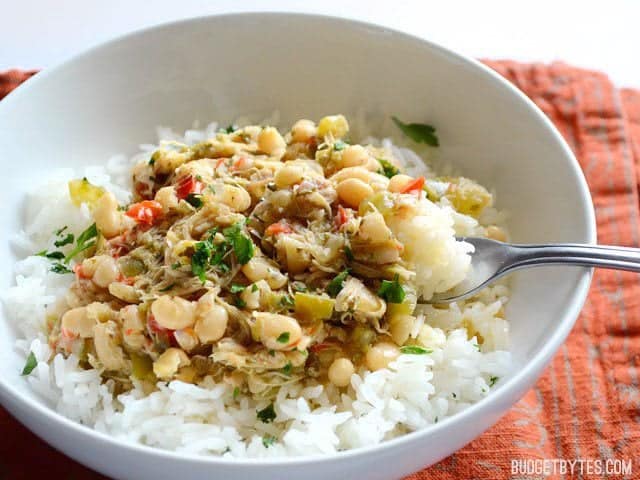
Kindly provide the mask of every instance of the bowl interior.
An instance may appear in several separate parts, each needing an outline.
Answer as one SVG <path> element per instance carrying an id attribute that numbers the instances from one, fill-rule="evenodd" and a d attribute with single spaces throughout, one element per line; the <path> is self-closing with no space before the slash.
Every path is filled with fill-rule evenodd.
<path id="1" fill-rule="evenodd" d="M 116 152 L 135 153 L 138 144 L 155 141 L 155 125 L 189 128 L 196 119 L 203 124 L 214 119 L 226 122 L 246 113 L 265 117 L 275 109 L 279 110 L 283 126 L 300 117 L 315 118 L 338 112 L 351 116 L 365 113 L 377 126 L 372 133 L 379 135 L 397 134 L 387 120 L 390 115 L 436 125 L 441 142 L 438 156 L 497 192 L 498 206 L 510 212 L 509 226 L 515 242 L 593 242 L 592 209 L 584 181 L 570 153 L 539 112 L 490 73 L 435 46 L 398 33 L 354 23 L 318 17 L 301 17 L 285 22 L 282 15 L 243 15 L 232 17 L 214 17 L 175 24 L 134 35 L 89 52 L 58 68 L 40 75 L 0 103 L 0 160 L 4 169 L 3 202 L 0 219 L 4 234 L 0 247 L 1 291 L 12 283 L 12 265 L 15 259 L 6 239 L 19 228 L 23 193 L 45 178 L 53 167 L 100 163 Z M 566 314 L 569 306 L 582 300 L 576 290 L 587 275 L 584 270 L 566 268 L 520 272 L 513 280 L 513 297 L 506 313 L 512 322 L 512 344 L 518 370 L 528 363 L 556 333 L 560 323 L 573 321 Z M 13 352 L 14 337 L 4 316 L 0 322 L 0 376 L 6 383 L 32 397 L 19 375 L 22 363 Z"/>

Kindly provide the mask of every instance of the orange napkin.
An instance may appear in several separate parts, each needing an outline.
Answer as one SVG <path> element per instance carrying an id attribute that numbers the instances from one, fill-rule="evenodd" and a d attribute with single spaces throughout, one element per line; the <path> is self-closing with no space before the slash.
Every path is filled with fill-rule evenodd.
<path id="1" fill-rule="evenodd" d="M 438 464 L 410 476 L 408 480 L 508 479 L 537 479 L 546 475 L 512 473 L 512 461 L 547 459 L 584 460 L 581 473 L 577 464 L 573 474 L 556 472 L 547 478 L 624 478 L 597 472 L 599 464 L 603 470 L 607 460 L 632 460 L 632 473 L 625 478 L 640 478 L 640 347 L 640 275 L 621 272 L 600 270 L 595 273 L 589 297 L 573 331 L 539 381 L 510 411 L 501 421 L 476 440 Z M 640 91 L 616 89 L 606 75 L 557 63 L 549 65 L 516 63 L 509 61 L 485 61 L 524 92 L 554 121 L 576 154 L 585 173 L 594 199 L 600 243 L 639 247 L 640 207 L 638 197 L 640 172 Z M 31 478 L 98 479 L 105 478 L 73 462 L 46 445 L 0 409 L 2 431 L 12 433 L 0 441 L 0 477 L 18 480 Z M 0 98 L 33 73 L 12 71 L 0 76 Z"/>

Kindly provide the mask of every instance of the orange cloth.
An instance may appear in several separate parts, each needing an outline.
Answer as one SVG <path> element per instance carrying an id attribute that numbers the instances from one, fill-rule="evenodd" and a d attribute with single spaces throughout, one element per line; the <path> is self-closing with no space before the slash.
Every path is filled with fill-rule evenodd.
<path id="1" fill-rule="evenodd" d="M 433 467 L 411 475 L 407 480 L 518 479 L 541 478 L 540 475 L 511 475 L 511 459 L 632 459 L 633 473 L 626 478 L 640 478 L 640 311 L 640 276 L 630 273 L 600 270 L 595 273 L 589 297 L 574 329 L 538 382 L 508 413 L 501 421 L 473 442 Z M 640 207 L 638 197 L 640 172 L 640 91 L 616 89 L 606 75 L 561 64 L 520 64 L 508 61 L 485 62 L 523 90 L 552 120 L 562 133 L 578 157 L 586 176 L 594 199 L 600 243 L 639 247 Z M 103 478 L 61 455 L 31 434 L 4 411 L 0 410 L 0 423 L 4 432 L 11 432 L 6 441 L 0 441 L 0 473 L 13 480 L 36 478 L 80 478 L 90 480 Z M 0 99 L 8 85 L 17 86 L 18 80 L 8 81 L 0 74 Z M 580 478 L 606 478 L 585 473 Z M 555 475 L 550 478 L 574 478 L 570 475 Z M 15 71 L 8 74 L 15 79 L 21 75 Z"/>

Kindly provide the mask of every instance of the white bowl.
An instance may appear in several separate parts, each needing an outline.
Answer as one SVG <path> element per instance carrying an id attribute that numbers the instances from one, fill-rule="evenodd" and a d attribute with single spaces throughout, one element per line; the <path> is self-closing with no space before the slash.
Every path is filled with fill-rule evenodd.
<path id="1" fill-rule="evenodd" d="M 515 242 L 595 242 L 595 228 L 591 199 L 579 165 L 553 125 L 526 97 L 487 67 L 420 39 L 376 26 L 334 18 L 280 13 L 217 16 L 183 21 L 138 32 L 104 44 L 40 74 L 0 103 L 0 159 L 4 173 L 0 226 L 6 237 L 19 229 L 22 197 L 33 183 L 43 180 L 54 166 L 74 166 L 102 161 L 114 152 L 134 152 L 138 144 L 155 140 L 154 126 L 161 124 L 186 129 L 195 120 L 231 120 L 242 114 L 281 111 L 283 123 L 302 117 L 316 118 L 338 112 L 352 115 L 360 111 L 435 124 L 441 140 L 440 156 L 497 192 L 500 207 L 511 211 L 510 228 Z M 46 407 L 19 375 L 23 361 L 13 351 L 14 334 L 4 317 L 0 323 L 0 401 L 12 414 L 51 445 L 89 467 L 119 479 L 225 478 L 304 479 L 349 478 L 386 479 L 399 477 L 444 458 L 490 427 L 531 387 L 571 329 L 585 298 L 591 277 L 588 269 L 555 268 L 523 272 L 513 278 L 513 296 L 506 312 L 512 323 L 512 350 L 517 366 L 487 398 L 454 416 L 428 428 L 373 447 L 348 451 L 333 456 L 276 460 L 234 460 L 189 456 L 123 443 L 65 419 Z M 14 257 L 6 240 L 0 246 L 3 292 L 11 283 Z"/>

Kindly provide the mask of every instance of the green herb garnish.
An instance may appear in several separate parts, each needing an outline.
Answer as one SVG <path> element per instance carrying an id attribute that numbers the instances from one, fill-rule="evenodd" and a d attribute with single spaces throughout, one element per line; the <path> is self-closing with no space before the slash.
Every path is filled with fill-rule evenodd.
<path id="1" fill-rule="evenodd" d="M 236 386 L 233 391 L 232 397 L 235 401 L 237 399 L 240 393 L 240 388 Z"/>
<path id="2" fill-rule="evenodd" d="M 50 271 L 55 273 L 62 274 L 72 273 L 72 271 L 68 267 L 61 263 L 55 263 L 51 266 Z"/>
<path id="3" fill-rule="evenodd" d="M 400 172 L 398 168 L 386 159 L 379 158 L 376 160 L 380 163 L 381 167 L 378 173 L 382 174 L 389 178 L 391 178 L 396 175 Z"/>
<path id="4" fill-rule="evenodd" d="M 65 258 L 65 256 L 62 252 L 58 251 L 48 252 L 44 250 L 35 254 L 38 256 L 40 256 L 55 260 L 61 260 Z"/>
<path id="5" fill-rule="evenodd" d="M 242 308 L 246 307 L 246 302 L 242 299 L 238 297 L 238 298 L 235 299 L 235 304 L 238 308 Z"/>
<path id="6" fill-rule="evenodd" d="M 499 377 L 495 376 L 491 376 L 489 380 L 489 387 L 493 387 L 499 379 Z"/>
<path id="7" fill-rule="evenodd" d="M 239 293 L 245 290 L 247 288 L 243 285 L 233 283 L 235 284 L 231 284 L 230 288 L 230 292 L 236 294 L 234 293 Z"/>
<path id="8" fill-rule="evenodd" d="M 171 269 L 174 270 L 178 269 L 183 265 L 179 262 L 176 262 L 171 265 Z"/>
<path id="9" fill-rule="evenodd" d="M 242 223 L 237 223 L 229 227 L 224 229 L 223 233 L 233 248 L 238 263 L 245 265 L 253 257 L 255 248 L 251 239 L 242 232 Z"/>
<path id="10" fill-rule="evenodd" d="M 290 361 L 283 367 L 282 371 L 285 375 L 290 376 L 293 367 L 291 362 Z"/>
<path id="11" fill-rule="evenodd" d="M 344 282 L 349 273 L 348 268 L 339 274 L 331 280 L 326 289 L 327 293 L 332 297 L 336 297 L 343 287 Z"/>
<path id="12" fill-rule="evenodd" d="M 279 301 L 279 305 L 283 307 L 293 307 L 295 304 L 295 302 L 291 296 L 287 294 L 283 294 L 285 295 L 282 295 Z"/>
<path id="13" fill-rule="evenodd" d="M 96 238 L 98 234 L 97 228 L 95 223 L 94 223 L 85 230 L 77 237 L 75 246 L 66 256 L 64 261 L 67 265 L 75 256 L 92 247 L 96 245 Z"/>
<path id="14" fill-rule="evenodd" d="M 418 143 L 424 143 L 434 147 L 439 146 L 439 141 L 436 133 L 436 129 L 430 125 L 417 123 L 404 123 L 394 116 L 391 118 L 401 131 L 408 137 Z"/>
<path id="15" fill-rule="evenodd" d="M 212 253 L 213 245 L 209 238 L 209 240 L 197 242 L 194 247 L 194 252 L 191 258 L 191 265 L 192 273 L 200 279 L 203 284 L 206 280 L 206 272 Z"/>
<path id="16" fill-rule="evenodd" d="M 290 337 L 290 333 L 288 332 L 282 332 L 277 338 L 277 342 L 280 343 L 285 344 L 289 343 Z"/>
<path id="17" fill-rule="evenodd" d="M 185 199 L 185 201 L 197 209 L 201 208 L 203 205 L 203 199 L 201 194 L 191 193 L 190 192 Z"/>
<path id="18" fill-rule="evenodd" d="M 61 247 L 73 243 L 75 238 L 73 234 L 72 233 L 68 233 L 65 237 L 59 240 L 54 241 L 54 246 L 57 247 Z"/>
<path id="19" fill-rule="evenodd" d="M 67 231 L 68 226 L 64 226 L 62 227 L 54 232 L 54 233 L 56 236 L 60 236 L 66 229 Z"/>
<path id="20" fill-rule="evenodd" d="M 251 288 L 251 292 L 255 292 L 254 293 L 258 291 L 258 289 L 257 284 L 253 283 L 255 284 L 252 284 Z"/>
<path id="21" fill-rule="evenodd" d="M 348 261 L 350 262 L 354 260 L 354 256 L 352 251 L 350 247 L 349 246 L 345 246 L 344 249 L 345 255 Z"/>
<path id="22" fill-rule="evenodd" d="M 276 411 L 275 413 L 273 402 L 262 410 L 257 410 L 257 418 L 264 423 L 270 423 L 274 421 L 276 417 Z"/>
<path id="23" fill-rule="evenodd" d="M 414 345 L 407 345 L 400 347 L 400 349 L 401 353 L 406 354 L 420 355 L 429 354 L 433 352 L 433 350 L 425 348 L 420 346 Z"/>
<path id="24" fill-rule="evenodd" d="M 33 352 L 30 352 L 28 356 L 24 367 L 21 374 L 22 376 L 26 376 L 30 374 L 36 367 L 38 363 L 36 358 Z"/>
<path id="25" fill-rule="evenodd" d="M 403 288 L 400 284 L 398 280 L 399 276 L 396 274 L 393 281 L 383 280 L 377 294 L 382 298 L 389 303 L 394 303 L 398 304 L 403 302 L 406 294 Z"/>
<path id="26" fill-rule="evenodd" d="M 265 435 L 262 439 L 262 443 L 265 448 L 269 448 L 269 446 L 274 445 L 272 444 L 276 441 L 276 437 L 271 435 Z"/>
<path id="27" fill-rule="evenodd" d="M 220 133 L 224 133 L 228 134 L 233 133 L 236 129 L 237 131 L 238 127 L 232 124 L 231 124 L 225 128 L 221 128 L 217 131 Z"/>

